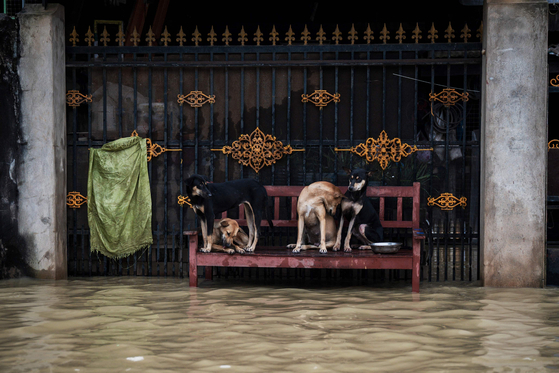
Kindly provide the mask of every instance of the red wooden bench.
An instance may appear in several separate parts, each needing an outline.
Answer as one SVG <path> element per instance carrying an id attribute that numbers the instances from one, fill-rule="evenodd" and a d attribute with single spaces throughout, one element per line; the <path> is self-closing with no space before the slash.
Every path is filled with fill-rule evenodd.
<path id="1" fill-rule="evenodd" d="M 220 252 L 203 253 L 199 251 L 199 231 L 185 231 L 189 244 L 189 266 L 190 286 L 198 286 L 198 266 L 284 268 L 317 268 L 340 269 L 412 269 L 412 292 L 419 292 L 420 282 L 420 258 L 421 242 L 425 237 L 420 228 L 420 183 L 416 182 L 411 186 L 398 186 L 368 187 L 366 196 L 379 198 L 379 215 L 384 228 L 409 228 L 412 232 L 412 249 L 403 248 L 393 254 L 377 254 L 369 250 L 361 250 L 355 249 L 350 253 L 328 250 L 328 254 L 321 254 L 316 250 L 309 250 L 296 254 L 284 246 L 278 247 L 262 246 L 258 245 L 254 253 L 238 254 L 232 255 Z M 269 197 L 274 198 L 274 213 L 272 221 L 275 227 L 297 227 L 297 216 L 296 209 L 297 199 L 304 186 L 266 186 Z M 291 213 L 288 219 L 280 219 L 280 200 L 283 196 L 291 199 Z M 386 220 L 385 202 L 387 198 L 396 198 L 396 209 L 395 220 Z M 411 198 L 412 203 L 411 220 L 403 220 L 404 198 Z M 242 206 L 239 212 L 239 224 L 246 227 Z M 207 278 L 211 278 L 211 268 L 206 268 Z M 263 220 L 261 226 L 268 226 L 267 221 Z M 348 187 L 339 187 L 345 193 Z"/>

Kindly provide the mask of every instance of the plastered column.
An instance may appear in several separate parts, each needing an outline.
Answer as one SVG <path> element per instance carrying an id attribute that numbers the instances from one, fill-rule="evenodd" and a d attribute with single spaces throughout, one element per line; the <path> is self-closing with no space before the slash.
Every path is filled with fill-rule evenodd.
<path id="1" fill-rule="evenodd" d="M 40 278 L 62 279 L 67 277 L 66 244 L 67 240 L 66 181 L 66 126 L 65 89 L 64 8 L 58 4 L 49 4 L 46 10 L 39 4 L 29 4 L 18 15 L 20 26 L 20 62 L 18 68 L 21 85 L 21 120 L 23 144 L 22 163 L 19 169 L 19 232 L 26 242 L 27 250 L 25 257 L 30 275 Z"/>
<path id="2" fill-rule="evenodd" d="M 546 216 L 547 117 L 547 16 L 548 6 L 545 0 L 486 0 L 484 7 L 483 63 L 482 152 L 481 179 L 481 219 L 482 281 L 485 286 L 502 287 L 540 287 L 544 285 L 545 266 Z"/>

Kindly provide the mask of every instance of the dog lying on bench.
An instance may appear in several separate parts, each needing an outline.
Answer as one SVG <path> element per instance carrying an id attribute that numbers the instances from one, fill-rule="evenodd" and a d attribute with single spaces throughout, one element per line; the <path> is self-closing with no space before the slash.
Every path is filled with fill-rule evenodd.
<path id="1" fill-rule="evenodd" d="M 349 221 L 347 233 L 344 243 L 344 252 L 351 252 L 350 241 L 352 235 L 358 239 L 363 244 L 358 249 L 371 249 L 370 244 L 383 241 L 383 228 L 378 215 L 371 202 L 366 196 L 366 192 L 368 184 L 368 178 L 372 176 L 372 172 L 368 172 L 363 169 L 359 168 L 353 170 L 343 167 L 349 176 L 349 186 L 342 203 L 342 211 L 335 245 L 333 247 L 334 252 L 340 249 L 342 234 L 342 230 L 344 223 L 344 217 Z"/>
<path id="2" fill-rule="evenodd" d="M 249 237 L 239 225 L 235 219 L 225 218 L 220 221 L 215 223 L 214 226 L 212 236 L 212 250 L 225 252 L 231 254 L 236 252 L 241 253 L 245 253 L 244 248 L 248 247 Z"/>
<path id="3" fill-rule="evenodd" d="M 245 211 L 249 233 L 248 236 L 248 243 L 244 249 L 249 252 L 254 251 L 258 241 L 263 209 L 270 226 L 273 230 L 273 224 L 269 218 L 265 208 L 267 204 L 267 192 L 264 186 L 254 179 L 242 179 L 229 181 L 221 183 L 208 183 L 205 177 L 201 175 L 194 174 L 187 178 L 185 182 L 187 195 L 191 202 L 194 210 L 201 222 L 204 245 L 201 251 L 206 252 L 211 252 L 213 241 L 213 228 L 216 215 L 243 204 L 245 208 Z"/>
<path id="4" fill-rule="evenodd" d="M 319 253 L 326 253 L 328 248 L 332 248 L 336 242 L 336 224 L 333 217 L 344 196 L 340 189 L 331 183 L 324 181 L 319 181 L 306 186 L 300 193 L 297 204 L 298 222 L 298 231 L 296 244 L 290 244 L 286 246 L 294 251 L 294 253 L 298 253 L 302 250 L 319 247 Z M 303 244 L 305 235 L 307 245 Z"/>

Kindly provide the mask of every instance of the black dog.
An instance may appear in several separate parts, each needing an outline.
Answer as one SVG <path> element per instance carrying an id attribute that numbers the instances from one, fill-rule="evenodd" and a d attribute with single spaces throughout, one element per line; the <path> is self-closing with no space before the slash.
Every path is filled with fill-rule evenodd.
<path id="1" fill-rule="evenodd" d="M 208 183 L 205 177 L 200 175 L 195 174 L 186 179 L 186 191 L 196 214 L 200 218 L 204 242 L 204 246 L 201 251 L 206 252 L 210 252 L 212 247 L 212 237 L 214 222 L 216 215 L 235 207 L 244 204 L 249 232 L 249 243 L 245 250 L 250 252 L 254 251 L 257 244 L 260 232 L 260 226 L 262 218 L 262 209 L 266 212 L 267 198 L 267 191 L 259 182 L 253 179 L 242 179 L 218 183 Z M 273 229 L 273 225 L 266 213 L 267 221 Z"/>
<path id="2" fill-rule="evenodd" d="M 370 244 L 383 241 L 383 229 L 378 215 L 369 198 L 366 197 L 366 191 L 368 184 L 368 179 L 373 173 L 359 168 L 353 170 L 343 167 L 350 177 L 348 190 L 345 194 L 346 198 L 342 200 L 342 212 L 339 225 L 336 243 L 332 250 L 338 250 L 340 249 L 344 216 L 349 222 L 348 229 L 344 245 L 344 252 L 351 252 L 350 241 L 352 234 L 364 244 L 359 249 L 371 249 Z"/>

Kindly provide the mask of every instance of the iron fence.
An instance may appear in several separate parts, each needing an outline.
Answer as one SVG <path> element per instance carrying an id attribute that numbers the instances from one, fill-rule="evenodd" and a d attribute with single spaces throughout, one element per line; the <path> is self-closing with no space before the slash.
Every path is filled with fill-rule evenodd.
<path id="1" fill-rule="evenodd" d="M 74 28 L 67 47 L 68 121 L 68 172 L 69 230 L 68 262 L 70 275 L 154 275 L 183 276 L 189 259 L 181 231 L 197 227 L 196 217 L 185 203 L 182 180 L 192 173 L 201 173 L 216 182 L 240 178 L 256 178 L 266 185 L 305 185 L 321 179 L 345 186 L 348 181 L 342 166 L 362 167 L 375 172 L 371 185 L 410 185 L 415 181 L 422 182 L 422 218 L 429 235 L 423 255 L 422 278 L 428 281 L 459 280 L 473 281 L 479 278 L 479 148 L 481 43 L 478 36 L 474 43 L 467 25 L 458 39 L 449 24 L 440 43 L 434 24 L 430 31 L 412 30 L 409 44 L 404 42 L 406 33 L 401 26 L 389 44 L 390 31 L 384 27 L 373 41 L 373 30 L 351 30 L 344 36 L 337 27 L 329 36 L 322 27 L 313 35 L 306 26 L 296 35 L 291 26 L 281 34 L 274 29 L 265 37 L 259 28 L 250 36 L 242 26 L 235 39 L 227 26 L 220 36 L 212 28 L 205 38 L 196 27 L 190 39 L 182 30 L 171 37 L 166 27 L 162 35 L 125 33 L 117 21 L 81 35 Z M 90 255 L 87 222 L 86 201 L 88 150 L 118 138 L 135 135 L 150 139 L 149 170 L 153 202 L 154 246 L 132 257 L 115 261 Z M 295 233 L 278 229 L 275 233 L 265 232 L 265 241 L 286 243 Z M 276 151 L 266 155 L 253 141 L 273 144 Z M 388 237 L 406 241 L 410 232 L 387 232 Z M 397 278 L 397 271 L 373 276 Z M 237 270 L 234 274 L 245 277 L 250 270 Z M 244 142 L 244 153 L 234 149 Z"/>

